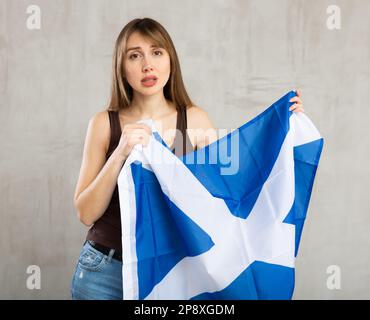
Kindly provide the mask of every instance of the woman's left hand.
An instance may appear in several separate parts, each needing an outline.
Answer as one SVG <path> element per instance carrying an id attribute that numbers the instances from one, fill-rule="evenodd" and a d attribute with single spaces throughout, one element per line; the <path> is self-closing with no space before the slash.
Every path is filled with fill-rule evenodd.
<path id="1" fill-rule="evenodd" d="M 301 97 L 301 92 L 298 88 L 296 91 L 297 95 L 289 100 L 291 102 L 295 102 L 289 109 L 289 111 L 298 112 L 304 112 L 303 105 L 302 101 L 300 97 Z"/>

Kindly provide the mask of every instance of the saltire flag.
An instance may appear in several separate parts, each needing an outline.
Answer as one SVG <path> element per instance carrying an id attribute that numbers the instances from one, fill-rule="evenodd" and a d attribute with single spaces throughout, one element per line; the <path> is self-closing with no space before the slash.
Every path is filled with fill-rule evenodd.
<path id="1" fill-rule="evenodd" d="M 297 94 L 292 90 L 255 118 L 209 145 L 180 157 L 172 153 L 152 126 L 153 134 L 147 146 L 136 145 L 123 166 L 118 178 L 118 183 L 122 228 L 123 265 L 123 299 L 171 299 L 211 300 L 216 299 L 292 299 L 295 280 L 295 261 L 323 143 L 322 137 L 308 117 L 302 113 L 294 113 L 288 110 L 292 103 L 288 101 Z"/>

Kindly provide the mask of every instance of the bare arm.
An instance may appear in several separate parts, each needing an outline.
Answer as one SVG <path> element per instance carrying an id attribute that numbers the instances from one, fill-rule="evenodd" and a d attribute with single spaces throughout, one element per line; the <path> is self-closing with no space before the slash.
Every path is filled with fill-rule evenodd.
<path id="1" fill-rule="evenodd" d="M 96 114 L 89 122 L 84 148 L 82 163 L 74 197 L 74 205 L 77 210 L 77 214 L 81 222 L 88 226 L 90 226 L 103 215 L 110 202 L 114 190 L 117 183 L 117 179 L 124 163 L 135 144 L 139 144 L 147 145 L 152 130 L 147 126 L 143 124 L 128 124 L 123 128 L 119 143 L 117 147 L 105 163 L 106 154 L 109 144 L 110 134 L 109 114 L 105 111 Z"/>
<path id="2" fill-rule="evenodd" d="M 100 218 L 108 206 L 114 190 L 120 170 L 125 160 L 123 156 L 120 155 L 116 149 L 109 158 L 105 164 L 104 164 L 110 136 L 109 120 L 107 112 L 100 112 L 90 119 L 85 142 L 81 167 L 74 198 L 74 205 L 77 210 L 77 214 L 81 222 L 90 227 L 96 220 Z"/>

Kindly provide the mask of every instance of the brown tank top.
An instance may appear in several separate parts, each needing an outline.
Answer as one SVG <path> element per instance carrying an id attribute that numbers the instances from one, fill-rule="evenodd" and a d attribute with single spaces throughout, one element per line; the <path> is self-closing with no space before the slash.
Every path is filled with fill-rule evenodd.
<path id="1" fill-rule="evenodd" d="M 87 234 L 86 240 L 91 240 L 107 247 L 112 248 L 121 253 L 122 253 L 121 234 L 121 222 L 119 201 L 118 188 L 117 183 L 108 206 L 104 213 L 93 225 L 89 230 Z M 186 110 L 183 110 L 177 113 L 177 122 L 176 127 L 177 129 L 172 151 L 176 156 L 180 156 L 194 150 L 189 137 L 186 132 L 187 124 L 187 119 Z M 109 147 L 106 156 L 106 162 L 117 146 L 121 135 L 121 129 L 118 112 L 116 111 L 108 111 L 111 131 Z"/>

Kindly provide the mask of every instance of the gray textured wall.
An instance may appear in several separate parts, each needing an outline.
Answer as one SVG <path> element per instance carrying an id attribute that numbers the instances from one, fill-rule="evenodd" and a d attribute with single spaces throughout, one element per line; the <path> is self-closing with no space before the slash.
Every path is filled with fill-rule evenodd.
<path id="1" fill-rule="evenodd" d="M 0 219 L 0 299 L 69 299 L 69 288 L 72 274 L 87 229 L 78 221 L 73 205 L 73 194 L 80 166 L 88 119 L 106 105 L 109 95 L 111 63 L 114 42 L 121 28 L 133 18 L 148 16 L 158 20 L 167 28 L 177 48 L 187 89 L 195 103 L 207 110 L 215 125 L 221 128 L 235 128 L 257 115 L 283 94 L 294 88 L 301 88 L 306 112 L 326 140 L 312 196 L 297 262 L 295 299 L 370 299 L 370 247 L 368 186 L 370 167 L 368 162 L 370 146 L 369 132 L 370 46 L 370 0 L 336 1 L 319 0 L 207 1 L 202 0 L 180 1 L 127 1 L 78 0 L 52 1 L 0 0 Z M 341 30 L 328 30 L 326 23 L 327 17 L 326 8 L 333 3 L 341 8 Z M 26 28 L 27 6 L 37 4 L 41 10 L 41 30 L 30 30 Z M 28 265 L 38 265 L 41 269 L 41 290 L 29 290 L 26 286 Z M 341 289 L 331 290 L 327 288 L 327 267 L 337 265 L 341 272 Z"/>

